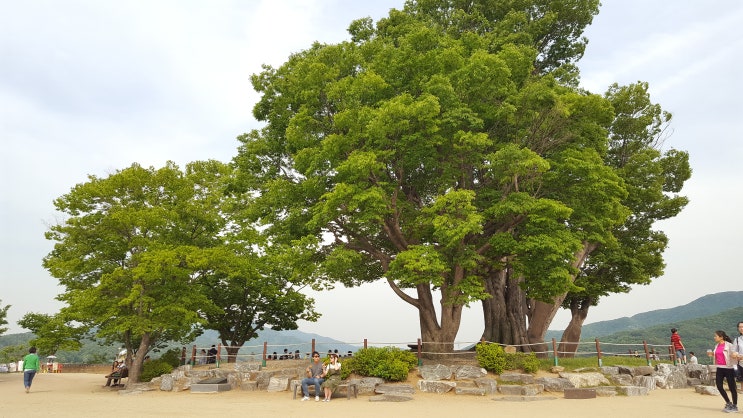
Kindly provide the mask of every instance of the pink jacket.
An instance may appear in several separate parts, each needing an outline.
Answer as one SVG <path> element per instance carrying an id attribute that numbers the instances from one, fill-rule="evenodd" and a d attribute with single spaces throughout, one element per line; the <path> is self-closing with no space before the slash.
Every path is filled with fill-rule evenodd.
<path id="1" fill-rule="evenodd" d="M 733 344 L 732 344 L 724 340 L 724 348 L 723 352 L 726 360 L 726 364 L 724 365 L 716 364 L 716 366 L 723 368 L 733 368 L 734 365 L 737 364 L 737 360 L 735 360 L 731 357 L 731 353 L 735 351 Z M 717 346 L 716 345 L 713 351 L 717 352 L 716 351 Z M 716 357 L 714 362 L 716 363 Z"/>

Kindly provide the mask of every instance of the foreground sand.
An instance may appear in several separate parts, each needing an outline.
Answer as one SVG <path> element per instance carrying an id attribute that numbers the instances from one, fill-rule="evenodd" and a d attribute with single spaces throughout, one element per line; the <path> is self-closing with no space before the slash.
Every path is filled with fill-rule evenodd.
<path id="1" fill-rule="evenodd" d="M 289 392 L 278 393 L 234 391 L 207 394 L 184 392 L 173 393 L 156 391 L 134 394 L 102 387 L 105 380 L 100 374 L 70 373 L 37 375 L 30 394 L 24 393 L 21 373 L 0 374 L 0 417 L 96 417 L 111 416 L 134 417 L 204 417 L 246 415 L 261 417 L 306 417 L 310 416 L 335 417 L 448 417 L 481 416 L 485 414 L 527 417 L 589 417 L 593 418 L 645 416 L 701 417 L 721 416 L 723 404 L 722 397 L 696 394 L 693 389 L 655 390 L 649 396 L 600 398 L 584 400 L 568 400 L 556 395 L 554 400 L 531 402 L 516 402 L 494 401 L 489 397 L 464 396 L 451 393 L 440 395 L 416 392 L 413 401 L 398 403 L 368 402 L 368 396 L 361 396 L 357 399 L 336 398 L 329 403 L 293 400 Z"/>

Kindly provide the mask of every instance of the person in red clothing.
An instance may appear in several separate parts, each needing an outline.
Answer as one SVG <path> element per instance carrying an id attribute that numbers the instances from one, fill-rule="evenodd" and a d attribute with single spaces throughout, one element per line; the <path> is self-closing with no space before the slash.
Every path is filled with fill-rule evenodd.
<path id="1" fill-rule="evenodd" d="M 687 362 L 685 348 L 678 333 L 676 328 L 671 328 L 671 343 L 676 353 L 676 357 L 681 364 L 686 364 Z"/>

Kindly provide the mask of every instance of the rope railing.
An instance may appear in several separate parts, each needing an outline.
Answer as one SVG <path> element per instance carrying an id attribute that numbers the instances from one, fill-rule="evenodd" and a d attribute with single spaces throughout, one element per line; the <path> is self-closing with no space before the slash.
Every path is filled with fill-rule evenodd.
<path id="1" fill-rule="evenodd" d="M 335 353 L 342 357 L 352 355 L 351 351 L 344 353 L 332 348 L 341 345 L 364 348 L 373 347 L 389 347 L 406 348 L 416 353 L 418 364 L 422 366 L 424 358 L 441 358 L 441 356 L 449 356 L 453 359 L 473 355 L 475 344 L 498 344 L 508 352 L 519 351 L 533 353 L 541 357 L 551 357 L 555 366 L 559 364 L 559 358 L 578 357 L 596 357 L 598 365 L 602 367 L 602 356 L 631 357 L 645 357 L 648 365 L 654 360 L 668 360 L 677 365 L 675 350 L 669 345 L 653 345 L 644 341 L 637 343 L 602 343 L 597 337 L 594 341 L 560 342 L 559 347 L 567 347 L 572 350 L 558 350 L 558 343 L 554 338 L 548 341 L 538 343 L 506 344 L 482 340 L 469 342 L 439 342 L 435 341 L 389 342 L 363 340 L 355 343 L 319 341 L 313 338 L 309 343 L 270 344 L 266 341 L 261 345 L 225 346 L 221 344 L 209 347 L 192 346 L 190 356 L 184 346 L 181 355 L 181 364 L 189 364 L 193 366 L 203 364 L 214 364 L 218 369 L 225 357 L 233 356 L 236 360 L 261 361 L 264 367 L 267 360 L 282 359 L 311 359 L 310 353 L 317 351 L 323 356 L 325 348 L 329 348 L 327 354 Z M 438 346 L 445 346 L 440 350 L 434 350 Z M 585 349 L 587 345 L 596 350 Z M 668 354 L 661 352 L 667 350 Z"/>

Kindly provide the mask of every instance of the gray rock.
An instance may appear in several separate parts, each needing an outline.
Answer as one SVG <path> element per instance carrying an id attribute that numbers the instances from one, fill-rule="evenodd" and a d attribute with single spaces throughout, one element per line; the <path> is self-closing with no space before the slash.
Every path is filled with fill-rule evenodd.
<path id="1" fill-rule="evenodd" d="M 497 387 L 498 385 L 496 380 L 491 378 L 483 377 L 484 378 L 475 379 L 474 382 L 477 387 L 485 391 L 486 393 L 491 394 L 497 393 Z"/>
<path id="2" fill-rule="evenodd" d="M 508 372 L 500 374 L 499 379 L 500 381 L 511 382 L 515 382 L 519 383 L 528 384 L 534 383 L 535 379 L 533 375 L 529 374 Z"/>
<path id="3" fill-rule="evenodd" d="M 593 372 L 581 373 L 573 373 L 563 372 L 559 374 L 559 376 L 568 380 L 572 383 L 575 388 L 593 387 L 603 385 L 609 385 L 610 383 L 602 374 Z"/>
<path id="4" fill-rule="evenodd" d="M 455 395 L 469 395 L 484 396 L 489 394 L 485 389 L 476 387 L 461 387 L 458 384 L 455 390 Z"/>
<path id="5" fill-rule="evenodd" d="M 440 364 L 434 365 L 423 365 L 418 368 L 419 375 L 425 380 L 447 380 L 451 379 L 452 375 L 452 370 L 448 367 L 444 365 Z"/>
<path id="6" fill-rule="evenodd" d="M 492 398 L 492 400 L 497 401 L 522 402 L 537 401 L 542 401 L 558 399 L 556 397 L 548 396 L 504 396 Z"/>
<path id="7" fill-rule="evenodd" d="M 655 371 L 653 367 L 651 366 L 639 366 L 633 368 L 633 376 L 651 376 L 653 375 Z"/>
<path id="8" fill-rule="evenodd" d="M 614 375 L 618 375 L 619 373 L 619 367 L 613 366 L 603 366 L 599 368 L 599 371 L 605 375 L 613 376 Z"/>
<path id="9" fill-rule="evenodd" d="M 268 392 L 274 392 L 287 391 L 289 384 L 289 379 L 285 377 L 270 377 L 269 382 L 267 389 Z"/>
<path id="10" fill-rule="evenodd" d="M 163 391 L 172 391 L 173 389 L 173 376 L 169 374 L 167 375 L 162 375 L 161 377 L 160 386 L 160 390 Z"/>
<path id="11" fill-rule="evenodd" d="M 459 366 L 454 369 L 455 379 L 460 380 L 472 379 L 471 380 L 487 376 L 487 371 L 483 368 L 475 366 L 467 365 Z"/>
<path id="12" fill-rule="evenodd" d="M 526 385 L 499 385 L 498 390 L 501 394 L 508 395 L 534 396 L 542 393 L 544 389 L 544 386 L 540 384 L 530 384 Z"/>
<path id="13" fill-rule="evenodd" d="M 695 392 L 698 393 L 705 395 L 710 395 L 719 396 L 719 392 L 715 386 L 711 386 L 701 385 L 695 387 Z"/>
<path id="14" fill-rule="evenodd" d="M 607 378 L 613 385 L 622 386 L 632 385 L 633 381 L 633 377 L 631 375 L 627 374 L 619 374 L 615 375 L 611 375 Z"/>
<path id="15" fill-rule="evenodd" d="M 617 395 L 617 392 L 615 387 L 596 387 L 595 389 L 597 397 L 612 397 Z"/>
<path id="16" fill-rule="evenodd" d="M 234 370 L 238 372 L 243 372 L 243 373 L 260 371 L 262 369 L 262 365 L 259 363 L 253 363 L 241 362 L 239 363 L 234 363 Z"/>
<path id="17" fill-rule="evenodd" d="M 618 394 L 628 396 L 643 396 L 648 395 L 649 391 L 646 387 L 632 386 L 617 386 L 616 389 Z"/>
<path id="18" fill-rule="evenodd" d="M 376 386 L 384 383 L 383 379 L 375 377 L 364 377 L 357 382 L 358 388 L 358 393 L 363 394 L 370 395 L 375 393 Z"/>
<path id="19" fill-rule="evenodd" d="M 633 386 L 639 386 L 647 388 L 649 391 L 657 389 L 656 382 L 653 376 L 637 376 L 633 378 Z"/>
<path id="20" fill-rule="evenodd" d="M 402 402 L 409 401 L 413 400 L 413 395 L 409 394 L 393 393 L 395 394 L 389 393 L 391 394 L 383 394 L 369 397 L 369 402 Z"/>
<path id="21" fill-rule="evenodd" d="M 376 394 L 395 393 L 399 393 L 412 394 L 414 393 L 414 389 L 411 385 L 407 384 L 380 384 L 375 387 L 374 391 Z"/>
<path id="22" fill-rule="evenodd" d="M 574 388 L 574 386 L 569 380 L 562 378 L 546 377 L 536 378 L 535 382 L 539 384 L 543 385 L 545 391 L 552 392 L 563 392 L 567 388 Z"/>
<path id="23" fill-rule="evenodd" d="M 449 381 L 425 380 L 418 380 L 418 386 L 419 390 L 429 393 L 434 393 L 441 394 L 446 393 L 450 391 L 455 387 L 456 387 L 456 383 Z"/>

